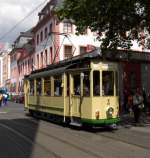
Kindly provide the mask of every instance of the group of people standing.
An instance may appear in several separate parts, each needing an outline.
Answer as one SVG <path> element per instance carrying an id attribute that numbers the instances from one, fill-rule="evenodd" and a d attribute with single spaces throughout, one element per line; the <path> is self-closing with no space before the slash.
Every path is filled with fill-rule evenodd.
<path id="1" fill-rule="evenodd" d="M 143 112 L 148 112 L 150 115 L 150 94 L 146 94 L 144 90 L 142 92 L 138 87 L 136 90 L 132 91 L 127 95 L 125 96 L 124 105 L 124 111 L 132 113 L 131 112 L 135 113 L 134 114 L 134 121 L 135 123 L 139 123 L 140 121 L 140 117 L 142 112 L 145 111 Z"/>

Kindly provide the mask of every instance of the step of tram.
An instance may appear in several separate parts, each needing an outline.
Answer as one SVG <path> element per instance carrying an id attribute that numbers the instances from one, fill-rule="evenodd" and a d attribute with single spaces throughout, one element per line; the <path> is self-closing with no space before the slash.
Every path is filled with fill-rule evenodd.
<path id="1" fill-rule="evenodd" d="M 70 122 L 70 125 L 73 126 L 81 127 L 83 125 L 81 123 L 75 122 Z"/>

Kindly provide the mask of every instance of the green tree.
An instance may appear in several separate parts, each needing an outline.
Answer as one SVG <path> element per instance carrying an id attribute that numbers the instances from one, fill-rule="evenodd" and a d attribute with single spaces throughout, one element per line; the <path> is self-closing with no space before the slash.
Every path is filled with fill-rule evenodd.
<path id="1" fill-rule="evenodd" d="M 146 28 L 146 29 L 149 33 L 150 29 L 150 5 L 149 0 L 64 0 L 64 2 L 60 9 L 58 7 L 57 13 L 60 20 L 67 19 L 71 19 L 73 22 L 77 27 L 77 31 L 80 35 L 81 34 L 86 30 L 84 29 L 90 28 L 92 32 L 97 32 L 97 38 L 102 41 L 102 43 L 101 47 L 104 48 L 117 48 L 118 46 L 126 48 L 130 48 L 132 39 L 138 38 L 138 32 L 139 32 Z M 101 35 L 105 34 L 105 36 Z"/>

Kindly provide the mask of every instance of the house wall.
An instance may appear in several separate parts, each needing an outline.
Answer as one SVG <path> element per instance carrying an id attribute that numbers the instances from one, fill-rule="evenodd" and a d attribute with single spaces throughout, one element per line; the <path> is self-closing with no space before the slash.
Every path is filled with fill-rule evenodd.
<path id="1" fill-rule="evenodd" d="M 3 57 L 3 66 L 2 64 L 3 68 L 3 74 L 2 72 L 3 80 L 2 78 L 3 82 L 4 83 L 2 83 L 4 87 L 6 86 L 6 82 L 9 78 L 10 80 L 10 57 L 7 52 L 6 52 Z"/>
<path id="2" fill-rule="evenodd" d="M 93 32 L 90 31 L 90 29 L 87 29 L 87 33 L 84 35 L 78 35 L 78 36 L 74 33 L 76 33 L 76 27 L 74 24 L 72 28 L 72 33 L 69 33 L 67 37 L 66 37 L 63 35 L 60 36 L 60 43 L 64 43 L 63 44 L 60 50 L 60 60 L 64 60 L 64 46 L 67 45 L 72 45 L 73 47 L 73 52 L 74 56 L 79 55 L 80 55 L 80 46 L 84 47 L 88 47 L 86 46 L 91 45 L 96 47 L 100 47 L 100 43 L 97 39 L 96 41 L 96 37 Z M 65 24 L 61 23 L 60 24 L 60 32 L 64 33 L 63 32 L 63 25 Z"/>
<path id="3" fill-rule="evenodd" d="M 150 83 L 149 85 L 150 79 L 150 63 L 145 63 L 141 64 L 141 76 L 142 88 L 144 88 L 146 92 L 146 93 L 150 92 Z"/>
<path id="4" fill-rule="evenodd" d="M 18 91 L 19 93 L 21 92 L 22 94 L 23 90 L 23 80 L 25 75 L 29 75 L 33 70 L 33 54 L 25 51 L 22 53 L 22 56 L 27 55 L 24 57 L 19 59 L 18 64 L 19 75 L 18 86 Z"/>
<path id="5" fill-rule="evenodd" d="M 100 43 L 97 39 L 96 41 L 96 37 L 88 28 L 87 34 L 85 35 L 78 35 L 80 36 L 75 35 L 76 31 L 75 32 L 76 27 L 73 25 L 72 33 L 67 34 L 63 34 L 63 23 L 56 24 L 56 22 L 54 19 L 50 19 L 44 26 L 35 32 L 35 37 L 34 35 L 35 43 L 35 51 L 34 58 L 36 69 L 37 69 L 47 66 L 45 65 L 41 65 L 42 62 L 41 53 L 43 53 L 43 63 L 47 62 L 47 64 L 51 64 L 55 57 L 56 54 L 56 57 L 55 62 L 57 62 L 65 59 L 64 54 L 64 47 L 65 45 L 69 45 L 72 46 L 74 56 L 79 55 L 80 53 L 80 46 L 85 47 L 89 46 L 87 45 L 92 45 L 96 47 L 100 47 Z M 52 23 L 52 33 L 47 36 L 47 38 L 44 38 L 44 32 L 45 28 L 47 27 L 49 34 L 50 32 L 49 28 Z M 43 32 L 43 41 L 41 42 L 37 45 L 37 37 L 39 34 L 39 40 L 40 42 L 40 35 L 42 30 Z M 46 60 L 44 55 L 45 53 L 45 49 L 47 52 L 47 58 Z M 38 60 L 37 58 L 37 54 L 39 57 L 39 59 Z M 52 51 L 52 56 L 51 53 L 51 49 Z M 53 59 L 50 58 L 52 57 Z M 39 60 L 39 63 L 38 61 Z"/>
<path id="6" fill-rule="evenodd" d="M 0 87 L 2 87 L 2 78 L 3 68 L 2 64 L 3 66 L 2 57 L 0 57 Z"/>
<path id="7" fill-rule="evenodd" d="M 139 63 L 129 62 L 125 62 L 121 64 L 123 64 L 123 82 L 124 88 L 122 89 L 129 91 L 127 92 L 133 91 L 137 88 L 141 88 L 141 64 Z"/>
<path id="8" fill-rule="evenodd" d="M 10 92 L 17 94 L 18 94 L 18 84 L 19 76 L 17 62 L 17 53 L 15 52 L 11 54 L 10 58 L 11 58 L 10 68 L 11 74 L 10 72 L 11 78 L 11 87 Z"/>
<path id="9" fill-rule="evenodd" d="M 38 69 L 44 67 L 49 64 L 51 63 L 50 54 L 50 47 L 52 47 L 53 49 L 54 45 L 53 40 L 54 36 L 53 38 L 54 35 L 48 35 L 49 34 L 51 30 L 50 31 L 50 27 L 51 23 L 53 27 L 54 24 L 53 19 L 49 21 L 41 28 L 42 29 L 37 30 L 35 34 L 34 35 L 35 43 L 35 47 L 34 62 L 35 68 Z M 40 57 L 41 55 L 42 52 L 43 54 L 43 64 L 44 62 L 43 67 L 41 64 L 42 62 Z M 40 35 L 42 31 L 43 33 L 43 39 L 44 40 L 40 41 Z M 47 34 L 47 38 L 45 38 L 45 28 L 47 28 Z M 39 44 L 37 44 L 37 37 L 39 34 Z M 37 55 L 39 55 L 39 65 L 37 59 Z M 47 52 L 47 57 L 46 59 L 45 52 Z"/>

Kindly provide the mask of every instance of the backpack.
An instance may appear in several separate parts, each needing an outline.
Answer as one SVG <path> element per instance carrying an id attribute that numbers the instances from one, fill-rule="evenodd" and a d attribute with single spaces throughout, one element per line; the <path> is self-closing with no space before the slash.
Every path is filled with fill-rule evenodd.
<path id="1" fill-rule="evenodd" d="M 135 107 L 142 109 L 140 108 L 144 108 L 143 99 L 143 97 L 139 95 L 134 95 L 133 98 L 133 106 L 137 106 Z"/>

